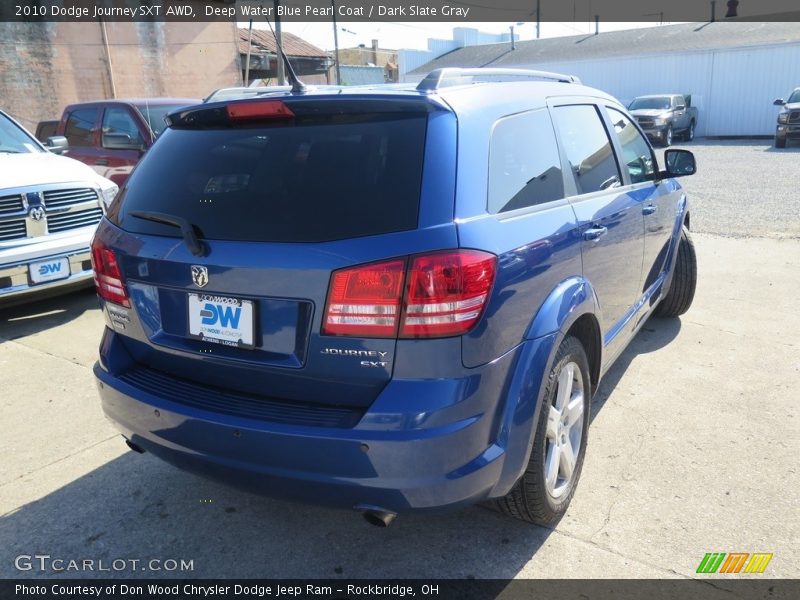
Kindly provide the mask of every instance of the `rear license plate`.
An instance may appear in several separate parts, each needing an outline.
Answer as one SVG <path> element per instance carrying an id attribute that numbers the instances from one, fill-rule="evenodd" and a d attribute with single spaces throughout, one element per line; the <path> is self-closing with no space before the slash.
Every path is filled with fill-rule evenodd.
<path id="1" fill-rule="evenodd" d="M 254 310 L 252 301 L 220 296 L 189 293 L 188 300 L 189 336 L 209 342 L 244 348 L 254 348 Z"/>
<path id="2" fill-rule="evenodd" d="M 60 258 L 51 260 L 38 262 L 29 264 L 29 276 L 32 283 L 37 284 L 68 278 L 70 274 L 69 262 L 67 258 Z"/>

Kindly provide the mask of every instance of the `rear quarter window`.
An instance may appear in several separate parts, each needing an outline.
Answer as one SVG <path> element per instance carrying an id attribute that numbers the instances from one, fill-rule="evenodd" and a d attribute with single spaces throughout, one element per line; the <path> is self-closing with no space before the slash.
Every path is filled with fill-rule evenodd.
<path id="1" fill-rule="evenodd" d="M 110 219 L 131 232 L 178 237 L 178 229 L 132 217 L 131 211 L 155 211 L 180 216 L 192 223 L 204 239 L 287 242 L 322 242 L 415 229 L 418 219 L 427 115 L 415 114 L 398 116 L 357 114 L 314 118 L 299 124 L 216 129 L 167 129 L 133 173 L 111 211 Z"/>
<path id="2" fill-rule="evenodd" d="M 490 144 L 488 190 L 488 212 L 499 213 L 537 205 L 565 197 L 559 152 L 552 123 L 546 108 L 507 117 L 498 121 L 493 130 Z"/>

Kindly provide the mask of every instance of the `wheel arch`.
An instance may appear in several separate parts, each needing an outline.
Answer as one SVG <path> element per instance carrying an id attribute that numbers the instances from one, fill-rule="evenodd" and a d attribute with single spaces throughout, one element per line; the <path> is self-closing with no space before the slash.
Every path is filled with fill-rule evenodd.
<path id="1" fill-rule="evenodd" d="M 548 374 L 552 368 L 554 358 L 563 340 L 569 335 L 573 335 L 581 341 L 589 359 L 593 393 L 599 380 L 602 358 L 602 340 L 600 323 L 597 317 L 599 306 L 596 293 L 588 280 L 577 276 L 563 281 L 553 290 L 538 310 L 530 323 L 506 393 L 505 406 L 501 420 L 497 443 L 505 449 L 506 455 L 501 475 L 488 497 L 504 496 L 516 482 L 524 471 L 532 446 Z"/>

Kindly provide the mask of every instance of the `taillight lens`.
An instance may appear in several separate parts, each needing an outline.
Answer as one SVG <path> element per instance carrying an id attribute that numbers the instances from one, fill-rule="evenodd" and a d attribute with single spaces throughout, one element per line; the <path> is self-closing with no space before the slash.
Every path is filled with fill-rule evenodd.
<path id="1" fill-rule="evenodd" d="M 97 241 L 93 241 L 91 251 L 95 285 L 98 293 L 103 299 L 130 308 L 129 298 L 116 257 L 112 249 Z"/>
<path id="2" fill-rule="evenodd" d="M 334 272 L 331 279 L 322 333 L 328 335 L 342 335 L 372 337 L 395 337 L 401 310 L 401 302 L 406 261 L 402 259 L 371 264 Z"/>
<path id="3" fill-rule="evenodd" d="M 331 279 L 322 331 L 323 335 L 418 338 L 462 335 L 471 329 L 480 318 L 487 303 L 496 272 L 496 257 L 488 253 L 472 250 L 457 250 L 422 255 L 359 266 L 334 272 Z"/>
<path id="4" fill-rule="evenodd" d="M 477 323 L 482 314 L 495 278 L 496 256 L 487 253 L 473 250 L 461 250 L 413 257 L 408 274 L 409 280 L 399 337 L 438 337 L 464 334 Z"/>

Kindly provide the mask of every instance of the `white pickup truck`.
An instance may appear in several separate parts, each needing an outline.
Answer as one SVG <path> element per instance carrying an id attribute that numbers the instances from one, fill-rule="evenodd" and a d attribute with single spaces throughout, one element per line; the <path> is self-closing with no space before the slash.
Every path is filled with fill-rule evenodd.
<path id="1" fill-rule="evenodd" d="M 40 297 L 90 285 L 93 278 L 91 265 L 90 244 L 95 228 L 118 189 L 116 184 L 96 173 L 93 169 L 75 160 L 57 155 L 66 148 L 66 139 L 53 137 L 48 140 L 48 147 L 44 146 L 8 115 L 0 111 L 0 307 L 18 303 L 34 296 Z"/>

